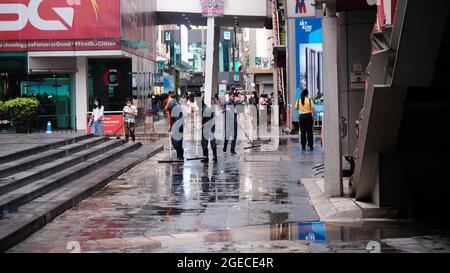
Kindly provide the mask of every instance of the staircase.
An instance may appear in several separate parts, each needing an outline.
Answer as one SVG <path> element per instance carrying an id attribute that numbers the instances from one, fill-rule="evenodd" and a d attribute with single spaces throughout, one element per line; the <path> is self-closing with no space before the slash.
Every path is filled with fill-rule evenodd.
<path id="1" fill-rule="evenodd" d="M 91 135 L 86 135 L 55 143 L 44 145 L 8 155 L 0 156 L 0 251 L 5 251 L 24 239 L 62 213 L 102 188 L 108 183 L 144 160 L 161 151 L 164 147 L 137 143 L 128 144 L 121 140 L 111 140 L 106 137 L 95 137 Z"/>

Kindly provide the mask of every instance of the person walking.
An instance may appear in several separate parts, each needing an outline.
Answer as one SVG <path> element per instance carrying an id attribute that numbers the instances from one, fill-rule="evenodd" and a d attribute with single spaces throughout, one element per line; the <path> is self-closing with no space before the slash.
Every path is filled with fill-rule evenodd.
<path id="1" fill-rule="evenodd" d="M 126 101 L 126 105 L 123 110 L 123 113 L 125 125 L 125 141 L 129 143 L 129 138 L 131 137 L 134 143 L 136 139 L 135 134 L 135 129 L 136 119 L 138 116 L 138 110 L 132 103 L 132 99 L 127 97 Z"/>
<path id="2" fill-rule="evenodd" d="M 268 98 L 267 94 L 262 94 L 259 100 L 259 110 L 258 127 L 268 126 L 267 125 L 269 120 L 268 119 Z M 263 118 L 263 120 L 260 119 Z"/>
<path id="3" fill-rule="evenodd" d="M 177 153 L 177 158 L 180 160 L 184 160 L 183 136 L 184 130 L 184 121 L 183 112 L 180 105 L 177 102 L 175 93 L 171 93 L 171 100 L 168 101 L 167 109 L 169 113 L 170 121 L 169 127 L 169 131 L 171 135 L 171 141 L 173 146 Z"/>
<path id="4" fill-rule="evenodd" d="M 104 110 L 104 106 L 103 106 L 100 98 L 96 97 L 94 99 L 94 105 L 92 117 L 92 133 L 97 136 L 103 136 L 103 128 Z"/>
<path id="5" fill-rule="evenodd" d="M 302 150 L 305 151 L 307 144 L 312 152 L 314 149 L 314 145 L 313 124 L 314 122 L 313 117 L 315 110 L 315 106 L 313 101 L 308 97 L 310 92 L 306 89 L 301 92 L 301 98 L 296 104 L 296 109 L 299 109 L 300 113 L 300 117 L 299 119 L 300 123 L 301 139 Z"/>
<path id="6" fill-rule="evenodd" d="M 201 161 L 205 163 L 209 161 L 208 141 L 210 145 L 213 152 L 213 161 L 217 163 L 217 146 L 215 136 L 215 113 L 212 108 L 205 104 L 204 97 L 202 97 L 202 139 L 201 144 L 203 152 L 203 157 L 207 158 Z"/>
<path id="7" fill-rule="evenodd" d="M 229 100 L 224 104 L 225 111 L 224 115 L 225 119 L 224 125 L 225 123 L 224 137 L 225 135 L 223 152 L 226 154 L 229 141 L 231 138 L 231 154 L 237 154 L 235 150 L 237 141 L 237 127 L 238 127 L 237 123 L 236 100 L 236 94 L 229 92 Z"/>

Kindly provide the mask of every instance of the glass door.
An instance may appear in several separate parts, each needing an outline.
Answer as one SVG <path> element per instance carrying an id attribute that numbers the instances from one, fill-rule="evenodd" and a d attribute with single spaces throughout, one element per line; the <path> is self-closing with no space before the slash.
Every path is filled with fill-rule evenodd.
<path id="1" fill-rule="evenodd" d="M 34 97 L 40 101 L 39 117 L 38 124 L 38 130 L 45 127 L 50 120 L 54 129 L 76 129 L 75 112 L 75 99 L 73 93 L 73 76 L 69 75 L 30 75 L 28 81 L 22 83 L 21 89 L 22 91 L 22 96 Z"/>

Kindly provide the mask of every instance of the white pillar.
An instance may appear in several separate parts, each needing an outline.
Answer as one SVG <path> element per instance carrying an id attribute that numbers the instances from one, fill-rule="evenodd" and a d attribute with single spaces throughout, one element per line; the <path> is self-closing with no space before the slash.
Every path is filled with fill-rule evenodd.
<path id="1" fill-rule="evenodd" d="M 207 32 L 206 53 L 205 76 L 205 102 L 207 105 L 211 105 L 212 99 L 218 91 L 218 84 L 219 62 L 219 54 L 220 32 L 220 28 L 215 25 L 215 17 L 211 17 L 207 19 Z"/>
<path id="2" fill-rule="evenodd" d="M 75 75 L 75 89 L 76 104 L 77 130 L 83 131 L 87 129 L 87 119 L 88 97 L 88 92 L 87 88 L 88 78 L 88 61 L 86 57 L 77 57 L 77 72 Z"/>
<path id="3" fill-rule="evenodd" d="M 340 129 L 339 92 L 338 94 L 338 45 L 337 41 L 338 35 L 338 19 L 336 16 L 335 8 L 327 6 L 327 15 L 322 19 L 323 27 L 323 40 L 324 62 L 324 142 L 325 186 L 325 194 L 329 197 L 337 197 L 342 196 L 343 191 L 342 176 L 342 161 L 341 152 Z"/>

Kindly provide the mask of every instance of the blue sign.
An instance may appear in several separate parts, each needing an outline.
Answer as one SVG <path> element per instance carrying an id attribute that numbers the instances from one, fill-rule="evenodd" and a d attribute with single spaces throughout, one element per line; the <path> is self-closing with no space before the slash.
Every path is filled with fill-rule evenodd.
<path id="1" fill-rule="evenodd" d="M 325 223 L 323 222 L 313 222 L 309 223 L 300 223 L 299 226 L 299 240 L 316 242 L 317 243 L 325 243 L 326 241 Z"/>
<path id="2" fill-rule="evenodd" d="M 302 18 L 300 19 L 295 19 L 296 29 L 295 27 L 296 35 L 296 99 L 299 101 L 302 89 L 308 88 L 310 97 L 313 99 L 318 99 L 323 93 L 323 71 L 321 63 L 323 60 L 322 18 Z"/>

